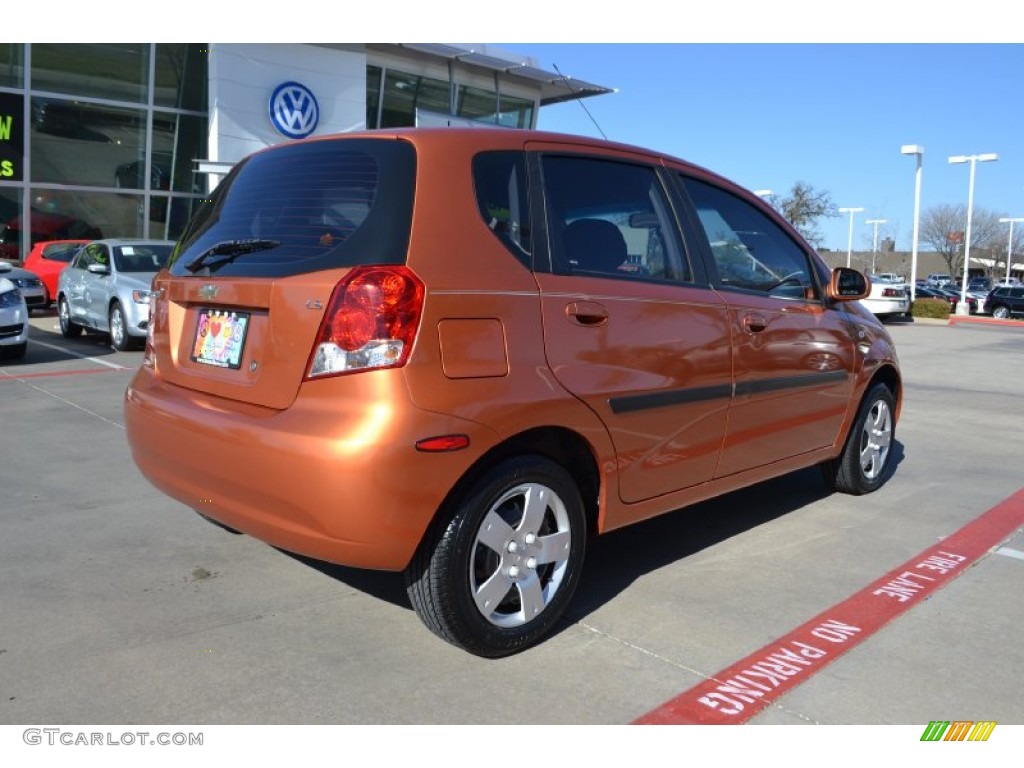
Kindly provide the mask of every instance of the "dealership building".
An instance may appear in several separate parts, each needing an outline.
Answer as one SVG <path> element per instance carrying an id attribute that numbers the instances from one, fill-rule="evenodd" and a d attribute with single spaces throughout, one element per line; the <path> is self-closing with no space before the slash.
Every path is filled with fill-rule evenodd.
<path id="1" fill-rule="evenodd" d="M 542 69 L 533 60 L 485 45 L 472 47 L 432 44 L 0 44 L 0 258 L 21 259 L 34 242 L 42 240 L 111 237 L 177 238 L 195 207 L 230 166 L 260 148 L 309 136 L 379 128 L 476 123 L 495 126 L 534 128 L 542 106 L 608 93 L 611 89 Z"/>

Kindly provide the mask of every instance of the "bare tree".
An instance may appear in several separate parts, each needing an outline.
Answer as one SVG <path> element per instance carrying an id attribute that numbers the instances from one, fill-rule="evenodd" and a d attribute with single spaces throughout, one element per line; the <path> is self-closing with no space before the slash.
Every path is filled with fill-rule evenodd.
<path id="1" fill-rule="evenodd" d="M 962 274 L 967 220 L 966 206 L 962 204 L 954 205 L 945 204 L 930 208 L 922 214 L 920 222 L 920 241 L 930 246 L 943 258 L 951 275 Z M 1004 225 L 999 223 L 999 217 L 1006 215 L 975 207 L 972 214 L 971 231 L 971 258 L 999 260 L 1000 242 L 1005 242 Z M 985 271 L 990 272 L 992 268 L 986 267 Z"/>
<path id="2" fill-rule="evenodd" d="M 806 182 L 797 181 L 787 196 L 770 195 L 767 199 L 770 204 L 779 211 L 808 242 L 815 247 L 820 247 L 822 236 L 817 226 L 818 220 L 824 217 L 834 217 L 839 215 L 837 208 L 827 191 L 817 190 Z"/>

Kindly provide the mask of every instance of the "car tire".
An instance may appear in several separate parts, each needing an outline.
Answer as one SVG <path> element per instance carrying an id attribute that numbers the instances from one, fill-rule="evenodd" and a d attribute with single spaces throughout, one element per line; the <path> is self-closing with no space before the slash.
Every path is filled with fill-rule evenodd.
<path id="1" fill-rule="evenodd" d="M 112 346 L 119 351 L 126 351 L 134 348 L 136 345 L 135 341 L 128 333 L 123 309 L 119 303 L 115 301 L 110 307 L 108 318 L 108 328 Z"/>
<path id="2" fill-rule="evenodd" d="M 63 296 L 58 299 L 58 307 L 59 323 L 62 336 L 67 339 L 72 339 L 81 336 L 83 331 L 83 327 L 73 322 L 70 318 L 70 308 L 67 301 Z"/>
<path id="3" fill-rule="evenodd" d="M 587 519 L 580 493 L 571 476 L 559 465 L 541 456 L 524 456 L 503 461 L 489 470 L 449 503 L 429 531 L 405 573 L 408 596 L 416 612 L 429 629 L 447 642 L 476 655 L 494 659 L 522 651 L 544 638 L 564 612 L 579 582 L 586 547 Z"/>
<path id="4" fill-rule="evenodd" d="M 833 490 L 854 495 L 862 495 L 876 490 L 887 478 L 892 460 L 895 434 L 895 401 L 892 391 L 884 384 L 876 382 L 867 393 L 862 401 L 856 418 L 846 440 L 843 451 L 837 459 L 824 463 L 821 468 L 826 482 Z"/>
<path id="5" fill-rule="evenodd" d="M 1008 319 L 1010 316 L 1010 312 L 1008 307 L 1003 305 L 997 305 L 992 310 L 992 316 L 997 319 Z"/>

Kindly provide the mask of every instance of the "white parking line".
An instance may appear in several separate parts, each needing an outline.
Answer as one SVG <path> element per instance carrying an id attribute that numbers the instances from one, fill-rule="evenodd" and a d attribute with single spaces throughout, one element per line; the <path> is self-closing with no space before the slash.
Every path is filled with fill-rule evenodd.
<path id="1" fill-rule="evenodd" d="M 80 359 L 86 360 L 118 370 L 129 370 L 129 368 L 94 357 L 78 353 L 59 346 L 35 340 L 30 338 L 30 342 L 45 347 L 64 353 L 69 354 Z"/>
<path id="2" fill-rule="evenodd" d="M 995 550 L 995 554 L 998 554 L 1013 558 L 1024 560 L 1024 551 L 1017 550 L 1009 547 L 1001 547 Z"/>

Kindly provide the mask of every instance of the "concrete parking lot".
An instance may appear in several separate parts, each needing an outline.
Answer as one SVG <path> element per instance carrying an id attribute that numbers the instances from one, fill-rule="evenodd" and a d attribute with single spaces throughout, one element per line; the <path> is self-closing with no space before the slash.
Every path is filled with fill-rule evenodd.
<path id="1" fill-rule="evenodd" d="M 584 580 L 556 635 L 532 650 L 497 662 L 475 658 L 442 643 L 422 626 L 407 601 L 400 575 L 356 571 L 290 556 L 257 541 L 221 530 L 155 490 L 136 472 L 125 441 L 120 399 L 141 353 L 115 353 L 101 336 L 62 340 L 53 315 L 33 317 L 28 356 L 0 364 L 0 723 L 405 724 L 625 724 L 640 720 L 755 653 L 773 653 L 794 631 L 933 549 L 996 507 L 1003 527 L 968 530 L 983 551 L 958 573 L 830 662 L 801 675 L 787 690 L 758 698 L 753 724 L 898 724 L 924 727 L 935 719 L 1024 724 L 1023 669 L 1024 506 L 1021 455 L 1024 414 L 1024 325 L 902 323 L 890 325 L 903 365 L 906 389 L 893 478 L 875 494 L 861 498 L 827 493 L 816 471 L 800 472 L 603 537 L 592 545 Z"/>

